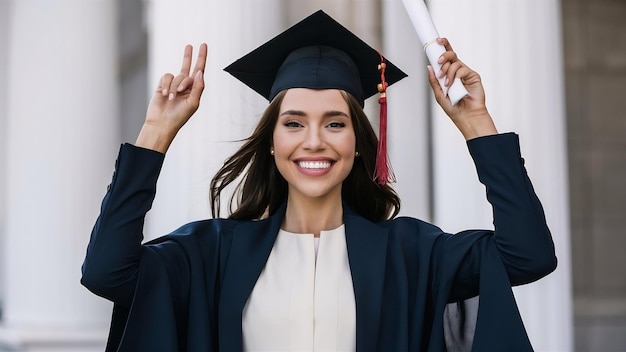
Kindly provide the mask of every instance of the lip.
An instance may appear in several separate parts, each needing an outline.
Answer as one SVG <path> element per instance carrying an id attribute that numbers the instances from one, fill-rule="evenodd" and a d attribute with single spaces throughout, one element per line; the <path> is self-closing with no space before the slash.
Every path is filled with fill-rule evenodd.
<path id="1" fill-rule="evenodd" d="M 296 167 L 299 171 L 301 173 L 308 176 L 321 176 L 326 174 L 330 172 L 335 164 L 335 160 L 327 158 L 300 158 L 293 161 Z M 327 167 L 320 168 L 312 167 L 314 168 L 309 168 L 301 166 L 301 163 L 311 163 L 316 165 L 314 166 L 321 166 L 320 163 L 327 163 L 330 165 Z"/>

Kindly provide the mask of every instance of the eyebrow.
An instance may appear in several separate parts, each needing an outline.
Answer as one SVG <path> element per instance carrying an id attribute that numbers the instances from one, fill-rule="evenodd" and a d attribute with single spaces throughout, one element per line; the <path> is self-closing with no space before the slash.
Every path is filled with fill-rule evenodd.
<path id="1" fill-rule="evenodd" d="M 328 117 L 343 116 L 349 118 L 349 115 L 344 112 L 336 110 L 328 110 L 330 111 L 326 111 L 323 115 L 324 118 Z M 288 110 L 280 114 L 280 116 L 288 115 L 299 116 L 307 116 L 307 115 L 304 111 L 296 110 Z"/>

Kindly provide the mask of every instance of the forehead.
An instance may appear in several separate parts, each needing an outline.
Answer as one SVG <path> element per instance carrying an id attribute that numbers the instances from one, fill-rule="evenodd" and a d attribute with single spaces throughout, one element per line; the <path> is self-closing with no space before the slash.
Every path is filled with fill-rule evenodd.
<path id="1" fill-rule="evenodd" d="M 294 110 L 308 112 L 314 112 L 318 111 L 323 113 L 332 110 L 341 111 L 347 114 L 349 113 L 349 107 L 341 91 L 337 89 L 319 89 L 297 88 L 292 88 L 287 90 L 281 104 L 280 111 L 281 113 L 288 110 Z"/>

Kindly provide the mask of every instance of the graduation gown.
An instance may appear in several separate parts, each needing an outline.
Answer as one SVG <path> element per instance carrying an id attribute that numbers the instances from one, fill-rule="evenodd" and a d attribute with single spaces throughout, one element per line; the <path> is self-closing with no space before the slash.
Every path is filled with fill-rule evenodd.
<path id="1" fill-rule="evenodd" d="M 486 186 L 488 200 L 493 208 L 495 230 L 470 230 L 451 235 L 428 223 L 405 216 L 373 224 L 344 205 L 344 219 L 347 248 L 356 304 L 356 351 L 446 351 L 443 321 L 445 305 L 480 294 L 472 351 L 532 351 L 510 287 L 531 282 L 549 274 L 556 266 L 554 247 L 541 205 L 527 176 L 520 154 L 518 136 L 510 133 L 469 140 L 467 144 L 476 166 L 480 182 Z M 121 147 L 113 179 L 103 200 L 100 215 L 94 227 L 83 266 L 82 283 L 93 292 L 115 303 L 107 351 L 242 351 L 242 310 L 269 255 L 285 214 L 285 205 L 266 219 L 257 221 L 214 219 L 190 223 L 161 238 L 142 245 L 144 216 L 151 206 L 156 190 L 156 183 L 163 159 L 162 154 L 125 144 Z"/>

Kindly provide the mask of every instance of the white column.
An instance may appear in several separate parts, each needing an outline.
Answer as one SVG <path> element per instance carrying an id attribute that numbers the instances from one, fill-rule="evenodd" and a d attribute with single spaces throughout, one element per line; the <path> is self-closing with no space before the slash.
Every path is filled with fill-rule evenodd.
<path id="1" fill-rule="evenodd" d="M 60 0 L 52 1 L 21 0 L 10 3 L 9 26 L 7 98 L 7 226 L 4 251 L 2 255 L 6 294 L 0 344 L 14 351 L 102 351 L 110 317 L 110 304 L 92 294 L 80 285 L 80 269 L 91 229 L 99 210 L 99 203 L 111 176 L 118 137 L 116 86 L 116 25 L 114 0 Z"/>
<path id="2" fill-rule="evenodd" d="M 516 289 L 516 296 L 530 337 L 537 351 L 572 351 L 572 317 L 571 300 L 566 151 L 561 27 L 559 0 L 520 0 L 508 1 L 486 0 L 465 1 L 461 0 L 430 0 L 429 5 L 442 36 L 447 36 L 462 60 L 481 74 L 486 91 L 488 107 L 500 132 L 514 131 L 520 134 L 522 151 L 530 177 L 545 208 L 547 219 L 555 241 L 559 265 L 557 271 L 539 282 Z M 484 197 L 484 187 L 478 184 L 475 172 L 461 135 L 437 106 L 433 109 L 434 122 L 434 150 L 435 222 L 448 231 L 479 227 L 491 228 L 491 211 Z"/>
<path id="3" fill-rule="evenodd" d="M 400 1 L 383 1 L 383 54 L 409 76 L 388 88 L 388 146 L 390 159 L 398 182 L 393 186 L 401 198 L 401 215 L 416 217 L 427 221 L 431 219 L 429 200 L 430 196 L 429 183 L 430 174 L 429 169 L 430 128 L 428 118 L 430 102 L 428 92 L 425 58 L 418 38 Z"/>
<path id="4" fill-rule="evenodd" d="M 7 69 L 8 53 L 5 49 L 0 52 L 0 253 L 4 253 L 4 240 L 6 232 L 6 202 L 7 182 L 6 178 L 7 162 L 7 150 L 8 146 L 7 141 L 7 96 L 8 86 L 7 82 L 8 68 Z M 0 47 L 5 48 L 8 46 L 8 40 L 9 28 L 8 24 L 9 16 L 9 3 L 5 1 L 0 1 Z M 4 303 L 5 291 L 5 281 L 3 268 L 4 263 L 0 262 L 0 304 Z"/>
<path id="5" fill-rule="evenodd" d="M 202 219 L 211 217 L 209 202 L 209 182 L 221 165 L 241 144 L 235 141 L 248 137 L 268 102 L 224 71 L 224 67 L 271 38 L 284 29 L 282 12 L 279 0 L 236 0 L 228 1 L 186 0 L 174 2 L 165 0 L 153 0 L 148 3 L 149 39 L 149 90 L 153 90 L 162 74 L 166 72 L 179 72 L 184 45 L 193 43 L 195 50 L 203 42 L 208 43 L 209 57 L 205 74 L 206 86 L 199 110 L 179 133 L 168 152 L 158 186 L 158 193 L 148 219 L 146 233 L 149 238 L 162 235 L 191 220 Z"/>

